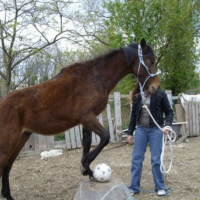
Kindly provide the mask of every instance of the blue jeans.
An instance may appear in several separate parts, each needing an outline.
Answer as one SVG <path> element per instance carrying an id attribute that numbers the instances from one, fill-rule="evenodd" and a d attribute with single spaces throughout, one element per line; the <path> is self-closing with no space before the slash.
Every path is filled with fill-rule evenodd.
<path id="1" fill-rule="evenodd" d="M 155 185 L 155 191 L 160 190 L 165 190 L 164 177 L 161 171 L 160 170 L 160 157 L 162 149 L 162 144 L 163 132 L 159 129 L 156 127 L 146 127 L 138 126 L 136 129 L 135 133 L 135 137 L 134 146 L 132 157 L 131 176 L 131 184 L 129 187 L 129 189 L 133 190 L 134 193 L 139 193 L 140 191 L 140 183 L 142 172 L 143 163 L 148 142 L 149 142 L 151 155 L 151 160 L 152 172 Z"/>

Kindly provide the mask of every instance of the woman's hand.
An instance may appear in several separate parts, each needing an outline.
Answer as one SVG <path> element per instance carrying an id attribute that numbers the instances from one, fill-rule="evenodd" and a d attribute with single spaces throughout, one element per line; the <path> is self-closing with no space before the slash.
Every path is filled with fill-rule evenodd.
<path id="1" fill-rule="evenodd" d="M 133 144 L 133 136 L 132 135 L 128 135 L 127 137 L 127 141 L 129 144 Z"/>
<path id="2" fill-rule="evenodd" d="M 164 128 L 162 130 L 165 135 L 167 135 L 169 132 L 168 128 L 167 130 L 166 127 L 162 127 Z"/>

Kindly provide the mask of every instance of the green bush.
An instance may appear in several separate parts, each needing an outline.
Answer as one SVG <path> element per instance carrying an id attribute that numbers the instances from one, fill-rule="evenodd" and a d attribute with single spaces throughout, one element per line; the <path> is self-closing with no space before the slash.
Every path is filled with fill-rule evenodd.
<path id="1" fill-rule="evenodd" d="M 56 141 L 60 141 L 65 140 L 65 136 L 64 132 L 62 133 L 61 133 L 57 135 L 54 136 L 54 140 Z"/>

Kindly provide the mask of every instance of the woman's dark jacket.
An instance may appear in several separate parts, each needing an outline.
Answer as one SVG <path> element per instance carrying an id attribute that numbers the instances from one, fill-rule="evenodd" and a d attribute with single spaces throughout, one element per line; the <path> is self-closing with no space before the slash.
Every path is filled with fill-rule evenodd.
<path id="1" fill-rule="evenodd" d="M 153 117 L 159 125 L 159 126 L 163 126 L 165 124 L 165 126 L 170 126 L 172 125 L 173 117 L 173 111 L 171 107 L 166 93 L 160 89 L 158 89 L 158 90 L 151 94 L 150 105 L 150 111 Z M 140 94 L 135 94 L 133 98 L 131 116 L 130 121 L 128 129 L 127 135 L 133 135 L 133 133 L 137 124 L 137 122 L 141 108 L 142 108 L 142 99 Z M 150 116 L 149 123 L 149 127 L 154 127 L 156 126 Z M 165 113 L 166 119 L 166 120 L 164 124 L 163 113 L 164 113 Z"/>

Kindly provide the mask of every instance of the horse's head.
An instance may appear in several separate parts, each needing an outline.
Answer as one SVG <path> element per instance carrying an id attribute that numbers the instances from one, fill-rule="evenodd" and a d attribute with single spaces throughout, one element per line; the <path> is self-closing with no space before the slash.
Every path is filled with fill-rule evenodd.
<path id="1" fill-rule="evenodd" d="M 147 46 L 145 39 L 142 39 L 139 45 L 138 45 L 134 43 L 130 44 L 128 47 L 123 48 L 126 58 L 131 69 L 133 73 L 136 77 L 139 84 L 141 90 L 147 90 L 150 92 L 154 91 L 152 90 L 157 90 L 160 83 L 159 80 L 158 76 L 156 75 L 155 58 L 154 53 L 152 49 L 148 44 Z"/>
<path id="2" fill-rule="evenodd" d="M 137 72 L 135 71 L 137 79 L 137 80 L 142 88 L 143 90 L 143 88 L 149 91 L 150 92 L 153 90 L 157 89 L 160 83 L 159 80 L 158 76 L 156 75 L 155 58 L 154 53 L 152 49 L 148 44 L 147 46 L 145 39 L 142 39 L 140 43 L 140 45 L 138 45 L 138 58 L 136 63 L 138 63 Z M 134 68 L 135 70 L 135 67 Z"/>

